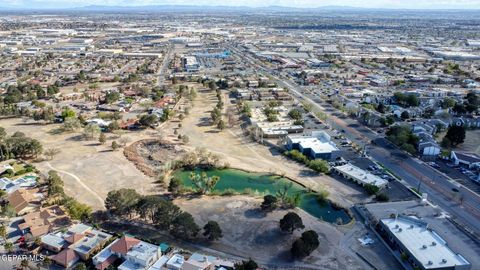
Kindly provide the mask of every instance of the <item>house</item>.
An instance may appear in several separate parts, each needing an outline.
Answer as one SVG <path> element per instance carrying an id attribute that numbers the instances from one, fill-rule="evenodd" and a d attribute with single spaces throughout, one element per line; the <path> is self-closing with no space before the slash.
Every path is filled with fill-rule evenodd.
<path id="1" fill-rule="evenodd" d="M 93 257 L 93 263 L 97 269 L 101 270 L 105 269 L 114 262 L 118 260 L 122 260 L 122 264 L 118 266 L 118 270 L 143 269 L 147 269 L 155 263 L 161 256 L 160 247 L 142 241 L 128 236 L 123 236 L 122 238 L 118 239 L 105 248 L 99 253 Z"/>
<path id="2" fill-rule="evenodd" d="M 68 248 L 55 255 L 51 256 L 52 261 L 61 266 L 62 266 L 67 269 L 72 267 L 75 263 L 79 261 L 79 256 L 71 249 Z"/>
<path id="3" fill-rule="evenodd" d="M 21 215 L 25 213 L 34 209 L 40 205 L 39 201 L 43 196 L 40 194 L 38 189 L 18 189 L 8 195 L 8 201 L 10 205 L 14 208 L 17 215 Z M 36 205 L 33 203 L 37 203 Z"/>
<path id="4" fill-rule="evenodd" d="M 96 230 L 90 226 L 79 223 L 71 226 L 65 233 L 59 232 L 47 234 L 41 237 L 41 243 L 44 248 L 54 252 L 60 252 L 63 248 L 67 248 L 73 250 L 79 258 L 85 261 L 89 259 L 91 255 L 103 247 L 106 242 L 112 237 L 112 235 Z"/>
<path id="5" fill-rule="evenodd" d="M 333 142 L 331 142 L 330 137 L 326 132 L 322 131 L 315 131 L 309 136 L 287 136 L 287 142 L 286 147 L 290 150 L 294 149 L 298 150 L 303 154 L 311 158 L 315 159 L 320 158 L 326 160 L 332 159 L 332 154 L 339 151 L 339 150 Z"/>
<path id="6" fill-rule="evenodd" d="M 38 237 L 61 227 L 66 226 L 70 224 L 70 218 L 66 214 L 65 210 L 61 206 L 53 205 L 48 207 L 39 209 L 39 211 L 27 214 L 22 217 L 23 221 L 19 223 L 18 227 L 23 235 L 27 234 L 31 234 L 32 237 Z"/>
<path id="7" fill-rule="evenodd" d="M 184 256 L 183 256 L 179 254 L 175 254 L 167 261 L 166 266 L 166 268 L 170 270 L 181 270 L 185 260 Z"/>
<path id="8" fill-rule="evenodd" d="M 0 188 L 8 193 L 11 193 L 18 189 L 23 188 L 33 187 L 36 185 L 37 181 L 36 182 L 37 177 L 32 175 L 26 175 L 14 180 L 7 178 L 1 178 L 0 181 Z"/>

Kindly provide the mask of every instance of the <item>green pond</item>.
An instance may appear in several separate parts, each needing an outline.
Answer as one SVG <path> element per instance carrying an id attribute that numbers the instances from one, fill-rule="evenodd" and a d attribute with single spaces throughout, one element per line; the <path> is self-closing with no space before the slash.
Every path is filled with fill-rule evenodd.
<path id="1" fill-rule="evenodd" d="M 214 188 L 218 191 L 223 191 L 230 189 L 238 192 L 242 192 L 249 189 L 260 195 L 270 194 L 275 195 L 277 191 L 287 185 L 291 185 L 289 192 L 290 195 L 297 193 L 301 193 L 301 199 L 299 207 L 313 216 L 325 221 L 332 223 L 337 223 L 340 219 L 343 224 L 349 223 L 351 219 L 344 209 L 340 210 L 335 209 L 328 203 L 319 203 L 314 193 L 308 191 L 300 185 L 286 178 L 283 178 L 277 175 L 255 173 L 251 173 L 239 170 L 232 169 L 214 170 L 205 170 L 208 176 L 219 176 L 220 180 Z M 180 170 L 175 172 L 175 176 L 182 180 L 183 184 L 188 187 L 193 187 L 193 183 L 190 179 L 191 170 Z M 199 174 L 202 170 L 197 168 L 195 171 Z"/>

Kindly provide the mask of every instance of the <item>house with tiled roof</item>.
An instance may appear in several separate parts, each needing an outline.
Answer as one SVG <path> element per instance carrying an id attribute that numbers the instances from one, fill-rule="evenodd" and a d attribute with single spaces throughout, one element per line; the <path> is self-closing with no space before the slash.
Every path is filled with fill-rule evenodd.
<path id="1" fill-rule="evenodd" d="M 38 237 L 47 233 L 55 230 L 61 227 L 68 226 L 71 222 L 65 211 L 62 207 L 55 205 L 44 208 L 40 208 L 39 211 L 33 212 L 22 216 L 23 221 L 19 223 L 18 227 L 23 235 L 29 234 L 33 237 Z"/>
<path id="2" fill-rule="evenodd" d="M 68 268 L 72 267 L 75 263 L 79 261 L 80 257 L 78 256 L 76 252 L 71 249 L 68 248 L 63 250 L 59 253 L 50 257 L 55 263 L 68 269 Z"/>
<path id="3" fill-rule="evenodd" d="M 150 244 L 132 237 L 124 236 L 112 243 L 96 255 L 93 258 L 93 263 L 97 269 L 101 270 L 105 269 L 116 261 L 120 260 L 122 262 L 118 267 L 119 270 L 134 270 L 148 269 L 160 258 L 161 254 L 160 247 L 152 244 Z"/>
<path id="4" fill-rule="evenodd" d="M 40 194 L 38 189 L 19 189 L 9 194 L 7 199 L 10 205 L 14 208 L 17 215 L 21 215 L 32 211 L 40 206 L 40 201 L 43 197 L 41 193 Z"/>
<path id="5" fill-rule="evenodd" d="M 41 239 L 42 247 L 53 252 L 59 252 L 66 248 L 74 251 L 80 259 L 86 261 L 95 253 L 101 249 L 112 237 L 112 235 L 95 229 L 90 226 L 80 223 L 72 226 L 65 232 L 60 232 L 45 234 Z"/>

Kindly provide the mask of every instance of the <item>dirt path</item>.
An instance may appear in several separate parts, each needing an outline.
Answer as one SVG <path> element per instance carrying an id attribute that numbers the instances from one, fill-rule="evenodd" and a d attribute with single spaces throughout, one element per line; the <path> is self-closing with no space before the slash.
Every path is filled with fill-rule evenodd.
<path id="1" fill-rule="evenodd" d="M 103 207 L 104 202 L 102 197 L 101 197 L 93 190 L 83 182 L 80 178 L 73 174 L 62 170 L 60 170 L 52 166 L 49 162 L 45 162 L 46 166 L 50 168 L 52 170 L 54 170 L 61 174 L 63 174 L 69 176 L 75 180 L 79 185 L 87 191 L 91 193 L 98 201 L 99 205 L 101 205 L 104 210 L 104 205 Z"/>

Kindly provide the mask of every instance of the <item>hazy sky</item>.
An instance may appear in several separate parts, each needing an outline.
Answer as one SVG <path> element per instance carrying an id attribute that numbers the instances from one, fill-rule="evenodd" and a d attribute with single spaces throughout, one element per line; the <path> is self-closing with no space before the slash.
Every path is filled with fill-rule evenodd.
<path id="1" fill-rule="evenodd" d="M 160 5 L 167 4 L 190 5 L 218 5 L 241 6 L 254 6 L 254 7 L 275 5 L 297 7 L 318 7 L 332 5 L 338 6 L 341 5 L 359 7 L 384 8 L 432 9 L 480 9 L 480 0 L 362 0 L 268 0 L 0 0 L 0 7 L 19 7 L 42 8 L 55 8 L 74 7 L 90 5 L 119 5 L 123 6 L 136 5 Z"/>

